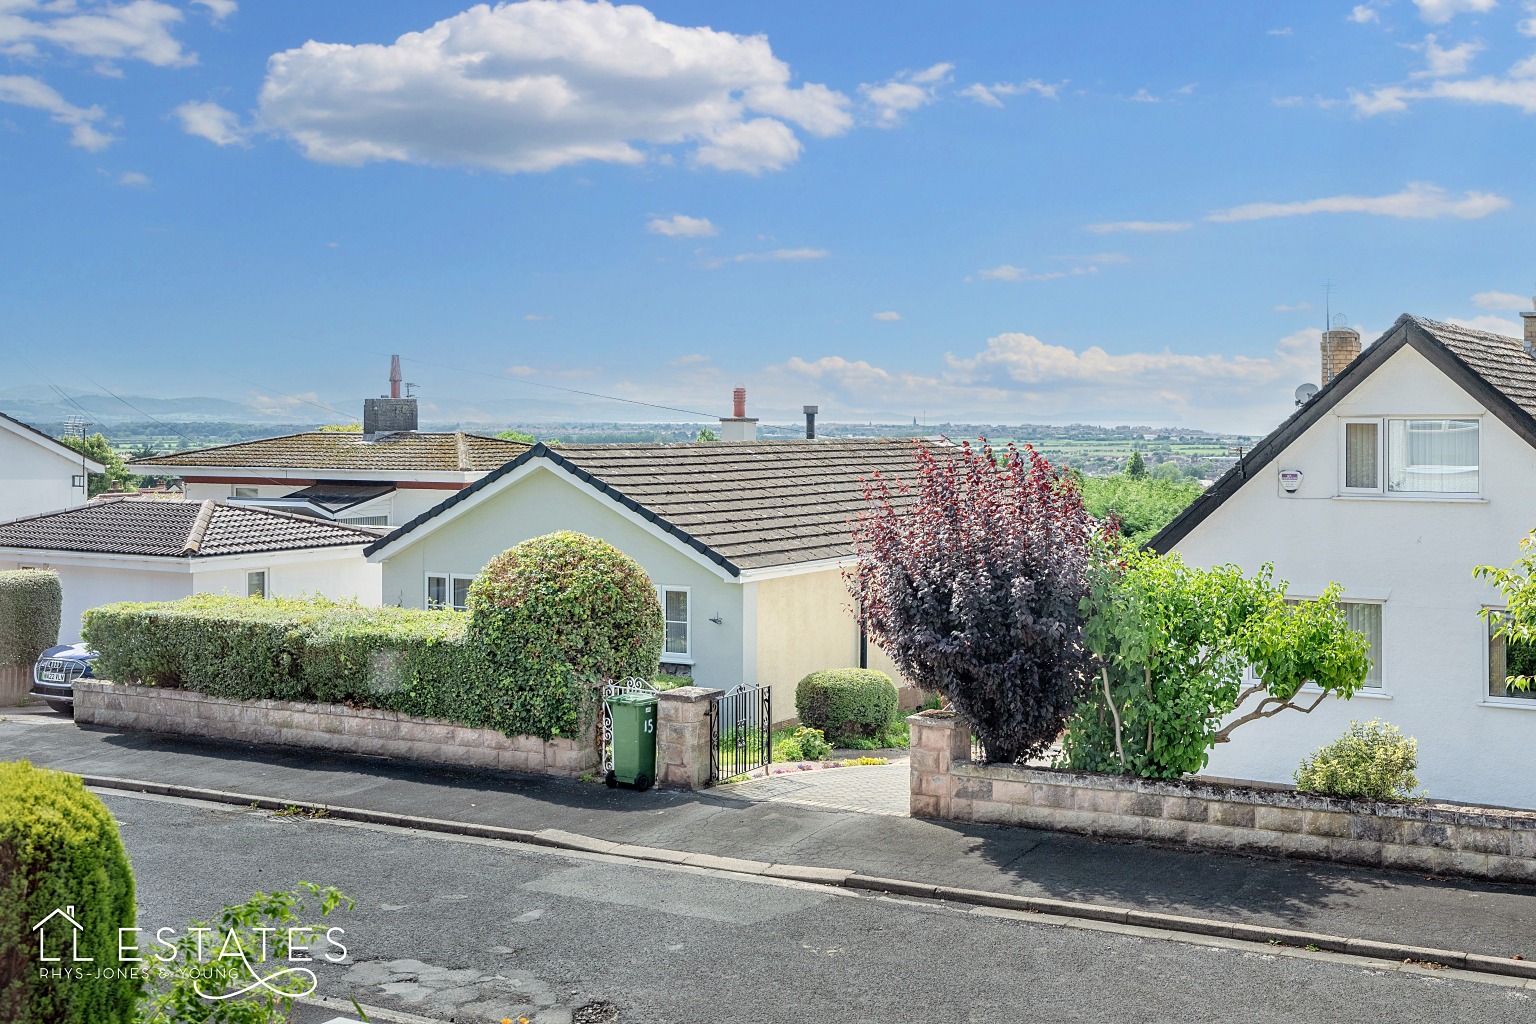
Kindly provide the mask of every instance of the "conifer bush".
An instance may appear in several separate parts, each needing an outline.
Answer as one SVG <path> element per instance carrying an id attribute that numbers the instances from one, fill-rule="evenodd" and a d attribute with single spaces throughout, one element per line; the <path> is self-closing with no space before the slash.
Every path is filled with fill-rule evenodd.
<path id="1" fill-rule="evenodd" d="M 140 986 L 135 980 L 111 977 L 118 965 L 119 929 L 135 925 L 135 894 L 132 874 L 114 819 L 100 799 L 86 790 L 79 776 L 37 768 L 23 761 L 0 764 L 0 1021 L 24 1021 L 30 1024 L 132 1024 Z M 62 958 L 56 966 L 39 963 L 39 937 L 32 927 L 57 910 L 64 910 L 82 927 L 78 935 L 61 914 L 44 924 L 42 940 L 49 956 Z M 38 975 L 40 966 L 87 967 L 81 976 L 46 980 Z M 75 965 L 73 956 L 94 961 Z"/>
<path id="2" fill-rule="evenodd" d="M 796 689 L 796 709 L 802 723 L 821 732 L 835 745 L 846 745 L 849 740 L 871 740 L 883 732 L 893 722 L 898 704 L 898 692 L 887 674 L 874 670 L 849 668 L 814 672 L 801 679 Z"/>

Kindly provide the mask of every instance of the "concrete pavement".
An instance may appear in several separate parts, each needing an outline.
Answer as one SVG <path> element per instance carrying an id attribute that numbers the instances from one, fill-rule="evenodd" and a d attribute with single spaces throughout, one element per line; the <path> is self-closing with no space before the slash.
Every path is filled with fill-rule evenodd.
<path id="1" fill-rule="evenodd" d="M 745 801 L 726 787 L 703 793 L 609 791 L 598 785 L 536 777 L 401 764 L 379 759 L 324 755 L 299 750 L 83 730 L 52 716 L 20 715 L 0 723 L 0 756 L 87 774 L 116 776 L 527 829 L 561 829 L 618 842 L 690 852 L 834 868 L 980 890 L 1036 896 L 1481 953 L 1536 958 L 1536 889 L 1121 844 L 1024 829 L 960 825 L 831 810 L 780 801 Z"/>

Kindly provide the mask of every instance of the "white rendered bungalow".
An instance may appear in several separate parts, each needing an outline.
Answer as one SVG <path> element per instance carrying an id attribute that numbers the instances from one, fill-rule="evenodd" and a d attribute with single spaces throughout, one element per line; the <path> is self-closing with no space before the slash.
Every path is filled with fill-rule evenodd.
<path id="1" fill-rule="evenodd" d="M 48 435 L 0 412 L 0 521 L 63 508 L 86 501 L 88 474 L 101 474 L 106 468 L 94 460 L 85 458 Z"/>
<path id="2" fill-rule="evenodd" d="M 1421 783 L 1434 798 L 1536 808 L 1536 790 L 1525 764 L 1536 735 L 1536 694 L 1512 691 L 1504 684 L 1510 653 L 1478 613 L 1501 603 L 1497 590 L 1473 577 L 1474 566 L 1511 564 L 1521 539 L 1536 525 L 1536 313 L 1526 313 L 1524 341 L 1406 315 L 1362 354 L 1356 332 L 1331 330 L 1324 337 L 1324 386 L 1151 542 L 1155 550 L 1179 552 L 1192 565 L 1235 563 L 1250 573 L 1269 561 L 1296 597 L 1314 596 L 1333 580 L 1344 585 L 1347 617 L 1370 638 L 1374 666 L 1365 689 L 1351 701 L 1326 700 L 1308 716 L 1289 712 L 1247 725 L 1215 750 L 1208 771 L 1219 776 L 1286 782 L 1305 755 L 1344 732 L 1351 720 L 1387 720 L 1418 739 Z"/>

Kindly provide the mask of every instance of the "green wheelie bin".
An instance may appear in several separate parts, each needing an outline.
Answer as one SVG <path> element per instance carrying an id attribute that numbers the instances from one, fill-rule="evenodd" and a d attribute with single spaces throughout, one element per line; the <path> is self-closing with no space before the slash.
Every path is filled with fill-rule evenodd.
<path id="1" fill-rule="evenodd" d="M 605 782 L 610 789 L 622 783 L 641 791 L 648 790 L 655 781 L 656 723 L 658 699 L 654 693 L 626 692 L 606 697 L 612 725 L 613 769 L 607 772 Z"/>

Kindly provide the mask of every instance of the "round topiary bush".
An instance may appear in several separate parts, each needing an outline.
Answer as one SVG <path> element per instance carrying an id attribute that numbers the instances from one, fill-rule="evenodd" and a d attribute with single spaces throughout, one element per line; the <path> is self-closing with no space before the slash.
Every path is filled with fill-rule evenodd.
<path id="1" fill-rule="evenodd" d="M 796 688 L 796 708 L 802 724 L 822 731 L 832 743 L 842 745 L 845 740 L 871 740 L 892 723 L 898 706 L 898 695 L 895 685 L 885 673 L 873 670 L 849 668 L 814 672 L 803 678 Z"/>
<path id="2" fill-rule="evenodd" d="M 491 684 L 508 693 L 516 722 L 538 721 L 541 735 L 574 735 L 588 723 L 593 689 L 598 683 L 634 676 L 649 679 L 658 671 L 664 628 L 661 608 L 654 586 L 639 564 L 607 542 L 566 530 L 525 541 L 495 557 L 474 580 L 469 593 L 469 642 L 480 650 Z"/>
<path id="3" fill-rule="evenodd" d="M 110 977 L 118 967 L 119 929 L 135 926 L 134 882 L 114 819 L 101 800 L 87 791 L 79 777 L 14 762 L 0 764 L 0 1020 L 47 1024 L 131 1024 L 141 984 L 135 980 Z M 42 967 L 84 968 L 81 976 L 43 979 L 38 971 Z M 61 960 L 56 964 L 39 962 L 41 952 Z M 33 928 L 47 917 L 40 940 Z"/>
<path id="4" fill-rule="evenodd" d="M 62 591 L 58 575 L 51 570 L 26 570 L 0 571 L 0 668 L 33 665 L 44 650 L 57 645 L 61 623 Z"/>

